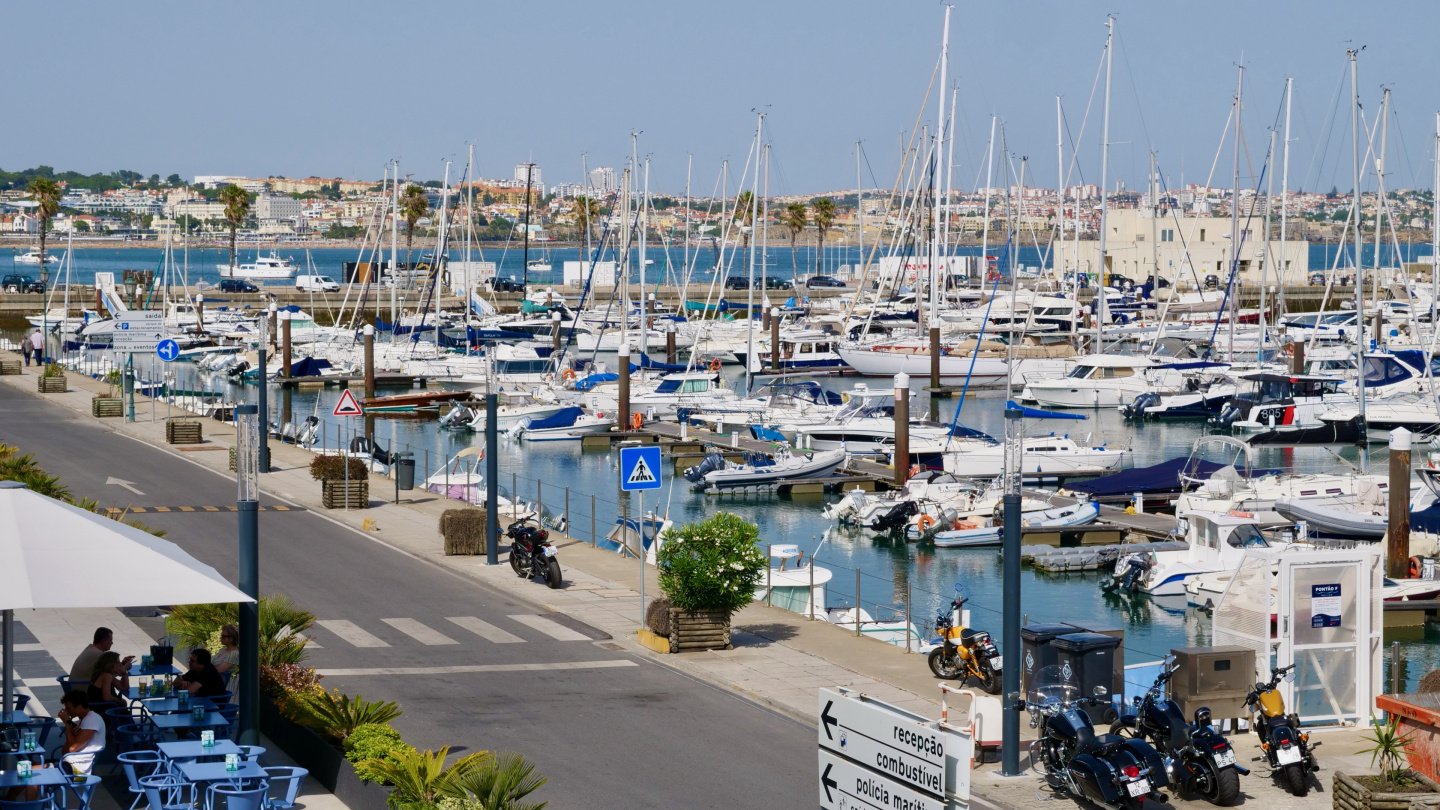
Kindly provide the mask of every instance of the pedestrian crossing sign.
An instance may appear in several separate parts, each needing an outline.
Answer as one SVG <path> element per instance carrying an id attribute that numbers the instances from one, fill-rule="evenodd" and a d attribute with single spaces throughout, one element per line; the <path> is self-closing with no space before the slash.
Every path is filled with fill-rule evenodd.
<path id="1" fill-rule="evenodd" d="M 659 446 L 621 447 L 620 464 L 620 482 L 622 491 L 661 489 L 661 455 Z"/>

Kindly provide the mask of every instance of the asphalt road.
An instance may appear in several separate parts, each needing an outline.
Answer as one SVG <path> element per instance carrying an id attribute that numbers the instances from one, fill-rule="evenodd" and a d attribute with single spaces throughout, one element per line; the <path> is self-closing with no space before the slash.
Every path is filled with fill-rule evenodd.
<path id="1" fill-rule="evenodd" d="M 409 742 L 421 748 L 518 751 L 534 762 L 550 781 L 535 798 L 551 801 L 551 807 L 720 808 L 802 808 L 817 802 L 815 729 L 646 659 L 608 647 L 545 617 L 545 610 L 399 552 L 310 512 L 261 512 L 261 593 L 284 593 L 320 619 L 309 663 L 327 670 L 361 670 L 326 676 L 329 687 L 399 703 L 405 713 L 393 723 Z M 234 481 L 6 386 L 0 386 L 0 440 L 30 453 L 78 496 L 96 497 L 105 505 L 227 505 L 236 499 Z M 233 580 L 236 573 L 236 519 L 233 513 L 145 513 L 143 522 L 167 530 L 169 539 Z M 110 476 L 130 481 L 143 497 L 105 483 Z"/>

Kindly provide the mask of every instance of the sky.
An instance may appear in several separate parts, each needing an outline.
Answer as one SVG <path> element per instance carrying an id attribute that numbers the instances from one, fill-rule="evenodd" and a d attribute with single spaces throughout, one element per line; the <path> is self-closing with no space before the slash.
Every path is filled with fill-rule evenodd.
<path id="1" fill-rule="evenodd" d="M 636 132 L 639 157 L 649 159 L 652 192 L 683 194 L 688 170 L 693 195 L 715 194 L 726 159 L 732 195 L 754 142 L 757 112 L 765 112 L 770 194 L 808 194 L 855 187 L 858 140 L 865 187 L 891 188 L 901 167 L 902 144 L 917 122 L 935 129 L 943 3 L 902 0 L 737 0 L 703 3 L 632 0 L 624 2 L 270 2 L 146 2 L 5 3 L 0 15 L 7 36 L 0 104 L 9 119 L 0 136 L 0 168 L 11 171 L 43 164 L 90 173 L 123 169 L 152 173 L 314 176 L 377 179 L 392 157 L 414 181 L 459 176 L 473 143 L 478 177 L 509 178 L 516 162 L 535 160 L 547 184 L 582 181 L 582 165 L 624 167 Z M 1241 185 L 1254 184 L 1280 111 L 1284 79 L 1294 77 L 1289 186 L 1309 190 L 1350 187 L 1347 47 L 1361 48 L 1358 86 L 1367 121 L 1376 121 L 1382 85 L 1392 89 L 1386 187 L 1431 187 L 1435 113 L 1440 107 L 1440 52 L 1430 39 L 1440 20 L 1434 0 L 1374 5 L 1350 2 L 1033 2 L 955 4 L 948 85 L 957 97 L 953 184 L 964 191 L 983 184 L 991 115 L 1002 122 L 1012 167 L 1027 155 L 1026 185 L 1057 185 L 1056 95 L 1079 151 L 1069 182 L 1099 180 L 1102 80 L 1097 87 L 1108 12 L 1116 15 L 1109 184 L 1144 185 L 1149 152 L 1155 152 L 1166 187 L 1199 182 L 1230 186 L 1232 151 L 1222 136 L 1235 92 L 1237 65 L 1245 64 Z"/>

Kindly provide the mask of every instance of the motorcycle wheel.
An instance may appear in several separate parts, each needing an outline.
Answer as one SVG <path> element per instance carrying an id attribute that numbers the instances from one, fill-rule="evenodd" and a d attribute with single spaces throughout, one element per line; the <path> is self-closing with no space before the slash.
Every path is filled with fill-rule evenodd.
<path id="1" fill-rule="evenodd" d="M 1233 768 L 1229 767 L 1216 771 L 1213 762 L 1202 758 L 1200 765 L 1203 774 L 1197 785 L 1198 791 L 1210 802 L 1218 806 L 1231 806 L 1239 799 L 1239 773 Z"/>
<path id="2" fill-rule="evenodd" d="M 1298 797 L 1303 797 L 1307 795 L 1309 787 L 1308 782 L 1308 773 L 1303 763 L 1294 763 L 1284 767 L 1284 781 L 1289 792 Z"/>
<path id="3" fill-rule="evenodd" d="M 933 649 L 928 658 L 929 667 L 935 676 L 942 679 L 957 679 L 962 675 L 963 670 L 957 658 L 953 657 L 946 659 L 944 647 Z"/>
<path id="4" fill-rule="evenodd" d="M 510 564 L 517 576 L 525 577 L 525 568 L 522 566 L 518 552 L 512 549 L 510 556 Z"/>
<path id="5" fill-rule="evenodd" d="M 984 691 L 992 695 L 1000 693 L 1002 686 L 1000 673 L 990 669 L 986 669 L 983 674 L 981 680 L 981 686 Z"/>
<path id="6" fill-rule="evenodd" d="M 562 577 L 560 565 L 556 560 L 552 558 L 548 562 L 546 570 L 546 582 L 549 588 L 554 589 L 559 589 L 562 585 Z"/>

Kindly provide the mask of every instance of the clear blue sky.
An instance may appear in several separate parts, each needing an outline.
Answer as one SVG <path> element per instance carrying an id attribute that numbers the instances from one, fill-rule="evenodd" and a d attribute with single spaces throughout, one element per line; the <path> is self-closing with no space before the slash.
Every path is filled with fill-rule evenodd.
<path id="1" fill-rule="evenodd" d="M 462 163 L 472 141 L 481 177 L 508 177 L 516 161 L 536 160 L 547 184 L 579 180 L 582 151 L 591 165 L 622 166 L 632 131 L 640 131 L 640 154 L 652 156 L 652 191 L 683 190 L 687 154 L 694 153 L 694 192 L 708 195 L 727 156 L 737 177 L 754 129 L 753 109 L 767 104 L 773 193 L 808 193 L 855 185 L 854 141 L 862 139 L 877 183 L 888 188 L 898 166 L 899 134 L 915 121 L 940 48 L 940 2 L 649 2 L 292 2 L 5 3 L 6 77 L 0 90 L 8 120 L 0 147 L 0 166 L 10 171 L 40 164 L 89 172 L 123 168 L 148 173 L 377 177 L 392 156 L 418 179 L 439 179 L 446 158 Z M 1388 161 L 1391 187 L 1430 186 L 1434 113 L 1440 106 L 1440 50 L 1432 44 L 1440 13 L 1433 0 L 1372 5 L 1352 2 L 1045 2 L 957 4 L 953 17 L 951 83 L 960 90 L 956 184 L 974 187 L 992 112 L 1005 120 L 1011 150 L 1031 157 L 1030 176 L 1043 186 L 1056 184 L 1054 96 L 1063 96 L 1072 133 L 1078 134 L 1103 44 L 1105 11 L 1117 13 L 1119 42 L 1113 83 L 1112 176 L 1140 185 L 1152 147 L 1172 185 L 1206 178 L 1234 92 L 1236 63 L 1247 63 L 1246 132 L 1257 172 L 1286 74 L 1296 77 L 1290 185 L 1310 189 L 1349 186 L 1348 114 L 1344 99 L 1327 146 L 1325 125 L 1344 66 L 1347 42 L 1367 46 L 1359 62 L 1362 99 L 1373 121 L 1381 85 L 1390 85 L 1397 114 Z M 1099 92 L 1080 154 L 1086 180 L 1098 179 Z M 1227 146 L 1214 182 L 1229 185 L 1230 159 Z M 934 125 L 933 96 L 923 121 Z"/>

